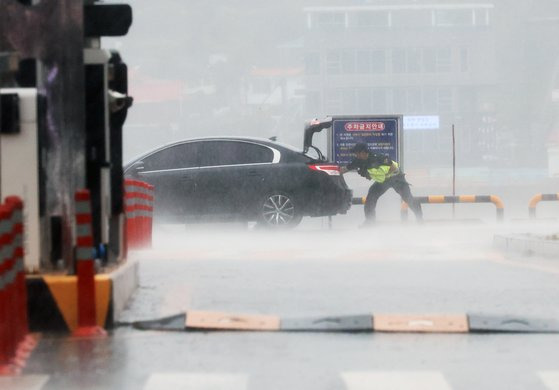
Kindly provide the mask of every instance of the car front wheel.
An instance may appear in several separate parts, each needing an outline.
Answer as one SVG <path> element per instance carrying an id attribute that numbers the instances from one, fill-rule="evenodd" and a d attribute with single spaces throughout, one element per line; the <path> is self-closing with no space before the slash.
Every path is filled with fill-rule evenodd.
<path id="1" fill-rule="evenodd" d="M 274 229 L 288 228 L 292 228 L 298 225 L 301 221 L 302 215 L 293 197 L 284 193 L 275 192 L 266 196 L 263 201 L 259 213 L 259 224 L 266 227 Z"/>

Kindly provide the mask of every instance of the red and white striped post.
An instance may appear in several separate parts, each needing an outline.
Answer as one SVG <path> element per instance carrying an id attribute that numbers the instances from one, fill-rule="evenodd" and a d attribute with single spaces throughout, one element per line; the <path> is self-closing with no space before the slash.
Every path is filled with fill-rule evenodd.
<path id="1" fill-rule="evenodd" d="M 4 205 L 0 205 L 0 320 L 0 369 L 4 372 L 9 364 L 13 353 L 10 343 L 11 323 L 12 314 L 9 305 L 9 268 L 7 252 L 8 252 L 9 236 L 10 227 L 9 226 L 9 209 Z"/>
<path id="2" fill-rule="evenodd" d="M 125 179 L 125 201 L 126 223 L 126 236 L 128 248 L 133 249 L 150 248 L 152 245 L 152 229 L 154 196 L 154 187 L 147 183 L 141 181 Z"/>
<path id="3" fill-rule="evenodd" d="M 92 220 L 90 196 L 89 190 L 78 190 L 75 195 L 76 237 L 75 266 L 78 279 L 77 283 L 78 291 L 77 301 L 78 305 L 78 328 L 73 332 L 75 336 L 94 336 L 105 335 L 106 333 L 102 328 L 97 325 L 96 314 L 95 280 L 94 253 L 94 246 L 92 228 Z"/>
<path id="4" fill-rule="evenodd" d="M 23 242 L 24 232 L 23 209 L 23 201 L 18 196 L 10 196 L 5 199 L 5 203 L 12 208 L 12 225 L 13 247 L 13 257 L 15 261 L 15 286 L 17 302 L 16 301 L 17 319 L 17 333 L 20 344 L 19 350 L 26 355 L 36 344 L 36 340 L 29 335 L 28 317 L 27 308 L 27 293 L 24 262 L 24 249 Z"/>

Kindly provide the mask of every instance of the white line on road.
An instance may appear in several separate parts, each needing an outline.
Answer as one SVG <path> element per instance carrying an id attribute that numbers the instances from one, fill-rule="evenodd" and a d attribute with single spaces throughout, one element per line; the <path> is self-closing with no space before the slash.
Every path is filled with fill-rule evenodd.
<path id="1" fill-rule="evenodd" d="M 248 380 L 247 375 L 223 373 L 210 374 L 200 373 L 157 373 L 150 376 L 143 390 L 159 390 L 163 389 L 184 390 L 220 390 L 224 389 L 239 390 L 243 390 L 247 389 Z"/>
<path id="2" fill-rule="evenodd" d="M 341 374 L 348 390 L 407 390 L 411 389 L 418 390 L 451 390 L 451 388 L 441 373 L 434 371 L 413 371 L 409 372 L 401 371 L 386 371 L 380 372 L 367 371 L 363 372 L 345 372 Z"/>
<path id="3" fill-rule="evenodd" d="M 559 390 L 559 371 L 542 371 L 537 373 L 539 377 L 547 388 L 551 390 Z"/>
<path id="4" fill-rule="evenodd" d="M 19 390 L 41 390 L 46 383 L 47 383 L 49 379 L 49 375 L 26 375 L 22 376 L 4 377 L 0 376 L 0 389 Z"/>

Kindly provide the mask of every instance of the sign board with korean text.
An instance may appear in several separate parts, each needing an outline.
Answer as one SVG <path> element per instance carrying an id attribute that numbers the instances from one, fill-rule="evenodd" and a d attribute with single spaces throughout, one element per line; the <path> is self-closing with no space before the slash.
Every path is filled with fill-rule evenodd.
<path id="1" fill-rule="evenodd" d="M 371 152 L 390 156 L 392 160 L 397 161 L 403 168 L 403 146 L 402 123 L 402 116 L 396 115 L 388 116 L 332 116 L 332 122 L 329 153 L 330 160 L 341 165 L 348 165 L 355 157 L 351 150 L 358 143 L 366 143 Z"/>

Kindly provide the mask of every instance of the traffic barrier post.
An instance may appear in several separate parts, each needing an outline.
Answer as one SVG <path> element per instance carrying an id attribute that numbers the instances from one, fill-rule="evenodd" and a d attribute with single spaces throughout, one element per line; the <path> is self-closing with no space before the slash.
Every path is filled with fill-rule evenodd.
<path id="1" fill-rule="evenodd" d="M 35 339 L 28 334 L 27 299 L 23 259 L 23 203 L 19 197 L 8 197 L 5 203 L 0 205 L 0 331 L 0 375 L 10 375 L 17 374 L 23 366 L 25 359 L 36 344 Z"/>
<path id="2" fill-rule="evenodd" d="M 559 193 L 553 194 L 544 194 L 540 193 L 535 195 L 530 199 L 529 206 L 529 218 L 531 219 L 535 219 L 536 217 L 536 208 L 539 202 L 544 201 L 558 201 L 559 199 Z"/>
<path id="3" fill-rule="evenodd" d="M 78 190 L 75 195 L 76 240 L 75 263 L 76 267 L 78 294 L 77 298 L 78 308 L 78 328 L 74 331 L 74 335 L 81 337 L 106 335 L 106 333 L 102 328 L 97 325 L 96 313 L 95 290 L 95 282 L 94 278 L 95 274 L 94 257 L 94 245 L 91 225 L 92 221 L 90 195 L 89 190 Z"/>
<path id="4" fill-rule="evenodd" d="M 504 218 L 504 204 L 498 196 L 494 195 L 462 195 L 456 196 L 434 195 L 429 195 L 431 196 L 414 197 L 415 200 L 422 204 L 441 204 L 445 203 L 449 204 L 456 203 L 493 203 L 496 207 L 496 218 L 498 222 L 502 222 Z M 405 222 L 408 218 L 408 210 L 409 206 L 406 202 L 402 202 L 401 207 L 401 220 Z M 362 197 L 360 198 L 353 198 L 351 203 L 357 205 L 366 203 L 366 197 Z"/>
<path id="5" fill-rule="evenodd" d="M 150 248 L 152 244 L 153 214 L 154 196 L 154 187 L 147 183 L 137 180 L 125 179 L 125 201 L 126 223 L 126 240 L 128 249 L 135 249 Z"/>
<path id="6" fill-rule="evenodd" d="M 7 292 L 8 273 L 6 252 L 7 242 L 6 244 L 8 229 L 8 210 L 4 205 L 0 205 L 0 318 L 2 319 L 0 322 L 0 366 L 4 366 L 8 364 L 12 355 L 9 344 L 9 333 L 10 319 L 11 317 L 9 312 Z"/>

